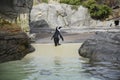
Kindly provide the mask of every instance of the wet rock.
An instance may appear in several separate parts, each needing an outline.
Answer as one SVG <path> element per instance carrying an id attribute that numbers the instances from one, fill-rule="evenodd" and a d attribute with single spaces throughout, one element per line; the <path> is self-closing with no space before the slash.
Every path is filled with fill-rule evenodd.
<path id="1" fill-rule="evenodd" d="M 81 56 L 91 59 L 89 60 L 93 62 L 97 61 L 100 61 L 105 62 L 103 61 L 113 62 L 120 63 L 120 33 L 118 32 L 96 32 L 96 34 L 91 38 L 86 40 L 80 48 L 79 51 L 80 56 Z"/>
<path id="2" fill-rule="evenodd" d="M 28 36 L 27 37 L 26 33 L 21 32 L 17 33 L 6 33 L 2 32 L 1 34 L 0 32 L 0 63 L 3 62 L 9 61 L 22 59 L 25 55 L 35 50 L 30 44 L 30 40 Z"/>

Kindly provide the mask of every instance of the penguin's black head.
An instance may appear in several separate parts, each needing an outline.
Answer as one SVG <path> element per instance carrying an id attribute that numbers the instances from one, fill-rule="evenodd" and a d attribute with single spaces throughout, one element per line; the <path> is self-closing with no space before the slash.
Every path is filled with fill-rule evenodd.
<path id="1" fill-rule="evenodd" d="M 63 28 L 61 27 L 61 26 L 57 28 L 59 29 Z"/>
<path id="2" fill-rule="evenodd" d="M 61 27 L 56 27 L 56 31 L 61 31 L 59 30 L 63 27 L 59 26 Z"/>

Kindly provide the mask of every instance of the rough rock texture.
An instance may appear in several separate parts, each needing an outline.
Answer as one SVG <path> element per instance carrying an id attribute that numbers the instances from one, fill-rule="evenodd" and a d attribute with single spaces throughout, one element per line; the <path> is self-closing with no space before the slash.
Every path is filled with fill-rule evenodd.
<path id="1" fill-rule="evenodd" d="M 86 40 L 80 48 L 79 50 L 79 54 L 84 57 L 89 58 L 90 58 L 90 60 L 94 62 L 95 61 L 108 61 L 113 62 L 120 63 L 120 33 L 118 32 L 96 32 L 96 33 L 93 38 Z"/>
<path id="2" fill-rule="evenodd" d="M 8 33 L 1 31 L 0 34 L 0 63 L 3 62 L 14 60 L 18 60 L 21 59 L 27 54 L 33 51 L 34 51 L 34 49 L 30 44 L 30 40 L 26 34 L 22 32 L 16 33 Z"/>
<path id="3" fill-rule="evenodd" d="M 30 52 L 34 51 L 34 47 L 33 49 L 31 45 L 30 46 L 30 41 L 28 37 L 25 33 L 16 31 L 12 25 L 8 25 L 7 25 L 8 21 L 10 24 L 15 23 L 15 24 L 17 28 L 17 25 L 21 26 L 22 30 L 27 31 L 29 30 L 29 17 L 30 17 L 29 15 L 33 4 L 33 0 L 1 0 L 0 3 L 0 24 L 1 22 L 0 26 L 1 28 L 5 28 L 5 30 L 4 29 L 0 29 L 0 63 L 3 62 L 14 60 L 17 60 L 22 58 L 27 54 Z M 9 28 L 8 28 L 1 23 L 4 22 L 7 26 L 9 26 Z M 4 20 L 7 22 L 6 24 L 4 21 Z M 11 33 L 10 31 L 9 33 L 9 29 L 10 28 Z"/>
<path id="4" fill-rule="evenodd" d="M 6 17 L 7 18 L 14 19 L 18 17 L 21 13 L 28 13 L 32 7 L 33 1 L 34 0 L 1 0 L 0 3 L 0 16 L 5 18 Z"/>
<path id="5" fill-rule="evenodd" d="M 31 19 L 30 23 L 31 28 L 36 27 L 37 24 L 37 27 L 46 27 L 46 26 L 51 28 L 55 28 L 56 26 L 71 27 L 76 27 L 85 28 L 83 27 L 87 28 L 85 27 L 89 28 L 95 26 L 93 27 L 100 26 L 109 26 L 111 23 L 111 21 L 102 22 L 100 21 L 96 21 L 90 18 L 90 15 L 87 9 L 81 6 L 79 6 L 77 10 L 72 8 L 74 8 L 74 7 L 70 5 L 64 4 L 55 3 L 49 4 L 42 3 L 42 4 L 37 5 L 32 8 L 31 13 L 31 17 L 30 21 Z M 44 25 L 43 23 L 43 25 L 39 23 L 41 20 L 47 22 L 48 25 Z"/>
<path id="6" fill-rule="evenodd" d="M 66 4 L 47 4 L 43 3 L 41 4 L 33 7 L 33 8 L 31 12 L 31 23 L 33 23 L 33 21 L 37 21 L 44 20 L 48 23 L 51 28 L 55 28 L 56 26 L 60 26 L 60 25 L 65 27 L 68 26 L 73 26 L 71 25 L 76 26 L 83 25 L 80 23 L 83 23 L 84 25 L 83 19 L 86 19 L 84 18 L 89 17 L 89 14 L 86 13 L 88 13 L 87 9 L 86 9 L 81 6 L 78 8 L 78 11 L 74 10 L 76 9 L 71 9 L 71 6 Z M 38 27 L 42 27 L 45 25 L 42 25 Z M 33 25 L 32 27 L 34 27 Z"/>
<path id="7" fill-rule="evenodd" d="M 29 31 L 29 20 L 31 9 L 33 4 L 33 0 L 1 0 L 0 3 L 0 20 L 1 18 L 11 22 L 11 23 L 15 23 L 21 26 L 24 31 Z"/>

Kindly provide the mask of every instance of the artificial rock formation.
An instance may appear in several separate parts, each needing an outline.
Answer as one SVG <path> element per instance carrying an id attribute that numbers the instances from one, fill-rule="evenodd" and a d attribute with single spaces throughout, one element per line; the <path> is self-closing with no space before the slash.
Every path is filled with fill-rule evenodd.
<path id="1" fill-rule="evenodd" d="M 80 48 L 79 50 L 79 54 L 82 56 L 91 59 L 89 60 L 93 62 L 97 61 L 100 61 L 105 62 L 103 61 L 111 62 L 120 63 L 120 33 L 118 32 L 97 32 L 94 36 L 94 37 L 87 40 L 86 40 Z"/>

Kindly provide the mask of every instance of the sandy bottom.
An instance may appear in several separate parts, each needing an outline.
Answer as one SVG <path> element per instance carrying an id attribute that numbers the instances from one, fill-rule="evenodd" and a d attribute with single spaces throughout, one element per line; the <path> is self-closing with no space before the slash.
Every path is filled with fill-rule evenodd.
<path id="1" fill-rule="evenodd" d="M 29 58 L 27 57 L 31 58 L 29 57 L 36 57 L 36 55 L 38 56 L 47 57 L 45 56 L 52 57 L 77 57 L 78 58 L 79 57 L 78 50 L 82 44 L 83 43 L 65 43 L 59 46 L 55 47 L 54 44 L 50 43 L 45 44 L 47 43 L 42 44 L 38 43 L 36 44 L 32 44 L 35 48 L 36 49 L 35 52 L 31 53 L 33 54 L 29 54 L 25 57 Z"/>

